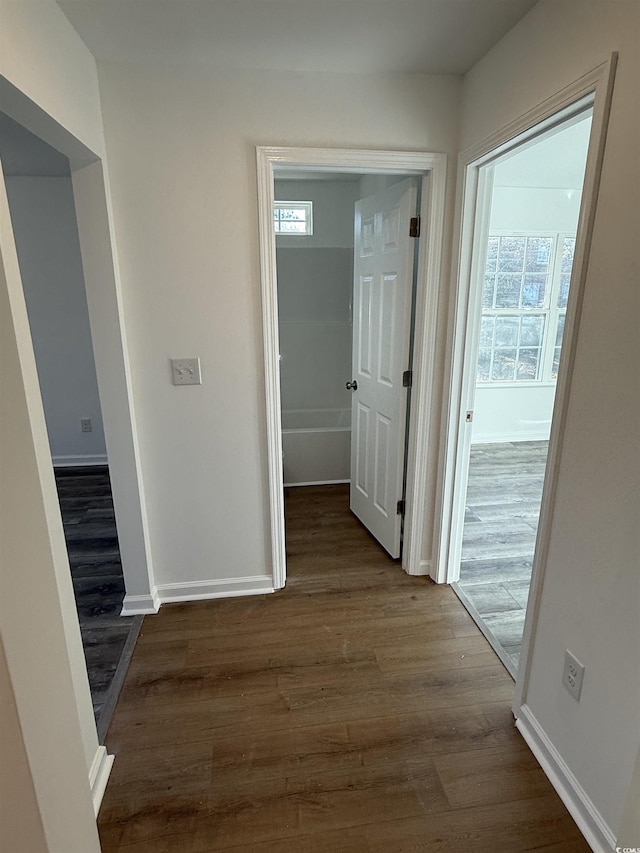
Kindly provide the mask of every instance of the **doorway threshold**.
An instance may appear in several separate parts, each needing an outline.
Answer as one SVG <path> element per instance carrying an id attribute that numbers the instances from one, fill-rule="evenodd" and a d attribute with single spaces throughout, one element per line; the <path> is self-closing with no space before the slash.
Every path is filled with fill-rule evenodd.
<path id="1" fill-rule="evenodd" d="M 517 668 L 514 662 L 490 628 L 470 600 L 461 587 L 459 583 L 455 582 L 450 585 L 463 605 L 491 646 L 507 671 L 514 681 L 517 679 Z"/>
<path id="2" fill-rule="evenodd" d="M 102 706 L 98 712 L 96 721 L 99 743 L 104 743 L 107 731 L 114 713 L 116 706 L 142 625 L 144 616 L 127 617 L 130 621 L 130 629 L 113 677 L 105 694 Z"/>

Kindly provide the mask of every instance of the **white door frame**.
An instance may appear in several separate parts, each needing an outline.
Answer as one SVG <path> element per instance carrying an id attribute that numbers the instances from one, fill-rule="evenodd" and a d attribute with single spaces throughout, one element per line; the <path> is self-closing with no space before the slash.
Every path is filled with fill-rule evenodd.
<path id="1" fill-rule="evenodd" d="M 421 232 L 418 261 L 413 360 L 413 384 L 409 425 L 406 502 L 402 567 L 410 575 L 429 575 L 430 563 L 422 559 L 422 546 L 428 515 L 428 490 L 429 476 L 437 463 L 434 453 L 430 453 L 428 439 L 432 426 L 432 412 L 436 410 L 433 377 L 436 358 L 436 338 L 445 204 L 446 154 L 350 149 L 257 147 L 257 168 L 267 430 L 268 479 L 271 547 L 274 589 L 285 587 L 286 568 L 280 386 L 279 379 L 279 348 L 275 233 L 273 217 L 274 176 L 278 169 L 373 174 L 422 175 Z"/>
<path id="2" fill-rule="evenodd" d="M 558 481 L 558 469 L 565 428 L 581 308 L 585 283 L 617 56 L 613 53 L 608 60 L 486 140 L 462 153 L 459 159 L 459 184 L 462 188 L 458 235 L 453 244 L 461 246 L 456 268 L 453 272 L 452 300 L 453 324 L 448 394 L 442 440 L 444 462 L 438 487 L 439 529 L 436 533 L 436 581 L 450 584 L 459 578 L 459 550 L 453 537 L 461 537 L 464 498 L 460 486 L 466 475 L 461 469 L 470 439 L 471 425 L 465 421 L 469 379 L 473 345 L 469 346 L 467 325 L 477 307 L 473 303 L 473 248 L 478 226 L 475 222 L 478 200 L 482 203 L 482 174 L 479 170 L 528 140 L 534 141 L 592 105 L 593 114 L 562 349 L 532 573 L 514 705 L 516 717 L 525 701 L 547 557 Z"/>

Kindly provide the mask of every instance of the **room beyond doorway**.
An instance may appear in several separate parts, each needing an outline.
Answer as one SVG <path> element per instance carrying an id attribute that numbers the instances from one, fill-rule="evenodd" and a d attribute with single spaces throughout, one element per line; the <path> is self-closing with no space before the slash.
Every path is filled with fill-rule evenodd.
<path id="1" fill-rule="evenodd" d="M 509 671 L 515 672 L 518 668 L 527 605 L 548 448 L 548 441 L 532 441 L 474 445 L 471 449 L 460 575 L 456 591 L 476 621 L 482 623 L 485 634 Z"/>
<path id="2" fill-rule="evenodd" d="M 454 587 L 514 678 L 517 673 L 534 555 L 563 342 L 570 301 L 570 290 L 593 110 L 588 106 L 534 139 L 529 139 L 479 169 L 470 294 L 465 348 L 466 368 L 464 405 L 466 432 L 460 441 L 461 465 L 458 483 L 458 513 L 464 513 L 453 526 L 452 557 L 459 580 Z"/>
<path id="3" fill-rule="evenodd" d="M 341 175 L 334 177 L 321 173 L 303 180 L 280 179 L 275 182 L 276 249 L 280 351 L 280 393 L 282 404 L 284 485 L 317 485 L 349 481 L 351 510 L 394 559 L 401 555 L 406 453 L 406 430 L 411 394 L 410 383 L 403 380 L 411 374 L 412 309 L 415 296 L 415 263 L 419 234 L 411 232 L 419 203 L 417 178 L 398 175 Z"/>

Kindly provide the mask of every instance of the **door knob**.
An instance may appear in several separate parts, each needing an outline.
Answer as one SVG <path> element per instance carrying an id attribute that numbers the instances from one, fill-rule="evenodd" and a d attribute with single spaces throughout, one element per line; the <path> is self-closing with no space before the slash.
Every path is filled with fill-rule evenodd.
<path id="1" fill-rule="evenodd" d="M 353 391 L 357 390 L 358 385 L 356 380 L 352 380 L 354 381 L 347 381 L 346 384 L 346 389 L 349 390 L 353 390 Z"/>

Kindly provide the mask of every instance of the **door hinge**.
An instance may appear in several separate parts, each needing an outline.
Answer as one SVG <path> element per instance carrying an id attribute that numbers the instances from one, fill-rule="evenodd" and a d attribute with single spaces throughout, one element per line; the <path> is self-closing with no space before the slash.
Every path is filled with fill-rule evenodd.
<path id="1" fill-rule="evenodd" d="M 397 505 L 396 509 L 397 515 L 404 515 L 405 513 L 406 504 L 405 500 L 399 500 L 398 502 L 397 500 Z"/>
<path id="2" fill-rule="evenodd" d="M 409 230 L 410 237 L 416 238 L 420 237 L 421 216 L 417 216 L 410 219 L 410 232 Z"/>
<path id="3" fill-rule="evenodd" d="M 412 380 L 413 374 L 412 370 L 405 370 L 402 375 L 402 383 L 403 387 L 408 388 L 412 388 Z"/>

